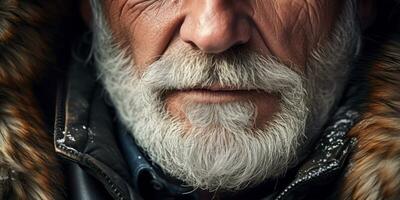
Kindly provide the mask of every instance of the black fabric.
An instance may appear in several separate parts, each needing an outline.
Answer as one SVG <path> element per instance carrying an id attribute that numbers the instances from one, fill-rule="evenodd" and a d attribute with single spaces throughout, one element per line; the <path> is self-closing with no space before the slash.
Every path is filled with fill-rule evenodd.
<path id="1" fill-rule="evenodd" d="M 66 171 L 65 171 L 68 176 L 66 176 L 67 180 L 67 185 L 69 186 L 67 195 L 67 199 L 72 200 L 107 200 L 112 198 L 106 191 L 103 185 L 93 177 L 86 173 L 82 167 L 75 163 L 68 162 L 65 165 Z"/>
<path id="2" fill-rule="evenodd" d="M 163 199 L 167 198 L 190 199 L 194 200 L 199 199 L 192 187 L 184 187 L 183 183 L 175 181 L 169 181 L 168 177 L 164 176 L 162 172 L 152 164 L 146 156 L 135 143 L 133 139 L 129 133 L 122 124 L 118 123 L 118 131 L 115 132 L 117 136 L 119 143 L 120 148 L 123 153 L 124 157 L 128 164 L 132 179 L 131 184 L 132 186 L 139 195 L 146 199 Z"/>
<path id="3" fill-rule="evenodd" d="M 133 199 L 135 194 L 132 192 L 128 182 L 130 176 L 128 169 L 114 138 L 112 120 L 101 94 L 102 90 L 98 89 L 93 68 L 85 66 L 85 62 L 78 61 L 70 67 L 66 82 L 64 86 L 60 87 L 58 92 L 54 136 L 56 152 L 61 156 L 78 164 L 87 173 L 101 183 L 114 199 Z M 81 184 L 85 184 L 85 179 L 75 179 L 80 181 Z M 66 174 L 67 178 L 75 174 Z"/>

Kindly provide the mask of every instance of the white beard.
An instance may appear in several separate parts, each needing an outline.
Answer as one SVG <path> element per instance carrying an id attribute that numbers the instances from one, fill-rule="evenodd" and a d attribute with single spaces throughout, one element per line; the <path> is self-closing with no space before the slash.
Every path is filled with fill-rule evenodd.
<path id="1" fill-rule="evenodd" d="M 119 118 L 131 132 L 138 145 L 143 148 L 150 158 L 168 174 L 181 180 L 190 186 L 213 191 L 221 189 L 226 190 L 237 190 L 256 185 L 269 178 L 281 176 L 289 168 L 298 162 L 299 153 L 305 149 L 304 145 L 316 138 L 315 132 L 325 123 L 330 109 L 340 97 L 348 76 L 349 66 L 358 38 L 353 13 L 353 7 L 348 5 L 334 32 L 332 39 L 322 48 L 315 51 L 309 61 L 305 74 L 299 74 L 272 58 L 268 58 L 243 50 L 233 50 L 222 55 L 212 56 L 183 47 L 163 57 L 149 66 L 143 74 L 139 74 L 133 61 L 127 53 L 115 44 L 102 15 L 100 6 L 96 2 L 92 2 L 95 15 L 94 47 L 96 63 L 103 82 L 118 112 Z M 190 129 L 185 128 L 182 121 L 171 116 L 165 108 L 164 92 L 171 89 L 184 89 L 201 86 L 210 86 L 214 83 L 244 89 L 256 89 L 280 95 L 280 109 L 266 125 L 258 129 L 253 128 L 257 109 L 253 102 L 235 102 L 220 104 L 185 104 L 185 115 L 192 125 Z"/>

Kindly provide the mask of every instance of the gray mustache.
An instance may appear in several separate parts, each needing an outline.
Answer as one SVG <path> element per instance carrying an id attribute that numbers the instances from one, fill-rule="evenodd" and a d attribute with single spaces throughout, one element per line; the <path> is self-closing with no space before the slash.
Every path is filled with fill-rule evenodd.
<path id="1" fill-rule="evenodd" d="M 189 50 L 181 50 L 180 52 L 164 57 L 150 65 L 141 78 L 143 82 L 156 90 L 172 90 L 174 89 L 181 90 L 197 88 L 206 88 L 217 84 L 222 87 L 227 87 L 242 90 L 261 90 L 267 92 L 277 92 L 295 87 L 302 82 L 302 76 L 298 74 L 285 65 L 272 58 L 266 58 L 255 53 L 247 51 L 243 51 L 215 56 L 206 55 Z"/>

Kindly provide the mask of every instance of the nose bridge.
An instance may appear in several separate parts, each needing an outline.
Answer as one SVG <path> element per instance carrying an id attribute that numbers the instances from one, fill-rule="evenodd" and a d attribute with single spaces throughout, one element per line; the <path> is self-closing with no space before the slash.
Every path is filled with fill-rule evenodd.
<path id="1" fill-rule="evenodd" d="M 224 51 L 239 43 L 246 43 L 249 39 L 250 36 L 249 25 L 244 16 L 245 14 L 240 11 L 235 5 L 235 1 L 241 1 L 239 0 L 193 0 L 190 11 L 181 27 L 181 36 L 184 41 L 192 44 L 199 49 L 208 53 L 219 53 Z"/>
<path id="2" fill-rule="evenodd" d="M 225 30 L 231 26 L 234 20 L 233 18 L 235 17 L 234 12 L 232 5 L 227 5 L 226 0 L 209 0 L 199 1 L 196 2 L 204 2 L 201 9 L 194 10 L 194 17 L 198 19 L 199 25 L 199 30 L 208 31 L 206 30 L 217 32 L 220 28 L 224 28 Z M 198 8 L 201 6 L 200 4 Z"/>

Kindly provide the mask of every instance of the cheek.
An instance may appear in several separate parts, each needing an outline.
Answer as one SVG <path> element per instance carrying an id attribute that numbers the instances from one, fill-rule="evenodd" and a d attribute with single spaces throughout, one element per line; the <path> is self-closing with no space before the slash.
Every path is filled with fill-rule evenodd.
<path id="1" fill-rule="evenodd" d="M 338 10 L 337 8 L 339 4 L 337 1 L 325 0 L 311 0 L 307 1 L 301 0 L 280 0 L 278 1 L 264 1 L 257 6 L 254 12 L 254 20 L 266 44 L 269 48 L 272 54 L 280 59 L 287 64 L 292 63 L 299 66 L 305 66 L 306 60 L 311 50 L 318 46 L 318 44 L 326 38 L 332 28 Z M 267 10 L 270 12 L 265 12 Z"/>
<path id="2" fill-rule="evenodd" d="M 159 1 L 137 0 L 120 1 L 110 0 L 106 4 L 108 7 L 108 19 L 110 23 L 112 31 L 116 40 L 123 47 L 128 49 L 138 67 L 145 66 L 155 61 L 162 55 L 173 38 L 182 19 L 179 14 L 179 4 L 175 1 Z"/>
<path id="3" fill-rule="evenodd" d="M 169 19 L 166 15 L 171 13 L 165 13 L 164 17 L 160 17 L 159 15 L 154 15 L 151 17 L 147 16 L 139 20 L 136 26 L 131 26 L 127 32 L 131 33 L 130 36 L 130 46 L 133 50 L 132 52 L 136 62 L 139 66 L 144 65 L 148 65 L 152 63 L 158 59 L 162 56 L 172 40 L 176 37 L 177 28 L 180 20 L 172 17 L 171 15 Z"/>

